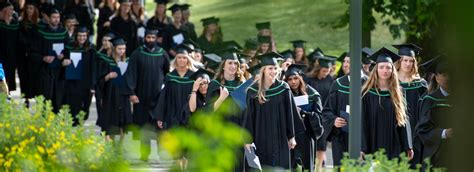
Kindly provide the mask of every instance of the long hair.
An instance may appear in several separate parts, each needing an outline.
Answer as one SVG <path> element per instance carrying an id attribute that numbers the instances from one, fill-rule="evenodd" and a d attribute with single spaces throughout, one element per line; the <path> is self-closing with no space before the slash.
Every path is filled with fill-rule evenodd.
<path id="1" fill-rule="evenodd" d="M 31 15 L 31 19 L 28 17 L 27 12 L 27 6 L 24 7 L 21 13 L 21 18 L 23 26 L 24 27 L 26 27 L 28 23 L 29 24 L 33 24 L 33 25 L 38 23 L 39 21 L 39 12 L 38 8 L 35 7 L 37 6 L 31 5 L 34 7 L 34 11 L 32 17 Z"/>
<path id="2" fill-rule="evenodd" d="M 302 61 L 306 64 L 309 64 L 309 61 L 306 55 L 306 49 L 305 48 L 301 48 L 303 49 L 303 52 L 301 60 Z M 296 55 L 297 54 L 294 54 L 295 56 L 294 58 L 296 62 Z M 294 52 L 296 53 L 296 51 Z"/>
<path id="3" fill-rule="evenodd" d="M 73 48 L 75 49 L 79 49 L 81 46 L 77 38 L 78 36 L 78 32 L 76 32 L 78 31 L 74 32 L 74 39 Z M 90 47 L 91 49 L 91 44 L 88 39 L 89 35 L 89 32 L 87 32 L 86 40 L 83 46 L 83 47 L 85 51 L 89 51 Z"/>
<path id="4" fill-rule="evenodd" d="M 397 126 L 404 126 L 408 120 L 408 118 L 406 112 L 406 103 L 402 93 L 398 79 L 398 75 L 396 71 L 397 70 L 392 70 L 391 76 L 389 80 L 389 90 L 391 98 L 392 103 L 394 107 L 395 115 L 397 122 Z M 378 86 L 378 64 L 376 64 L 369 77 L 362 89 L 363 95 L 364 96 L 368 93 L 370 89 L 375 88 L 376 92 L 379 93 Z M 393 65 L 392 63 L 392 67 L 394 67 Z M 380 99 L 379 102 L 380 104 Z"/>
<path id="5" fill-rule="evenodd" d="M 407 58 L 413 58 L 414 60 L 414 62 L 412 68 L 410 72 L 410 82 L 414 80 L 415 79 L 419 79 L 420 77 L 418 70 L 417 59 L 413 57 L 405 56 L 402 57 L 402 58 L 394 63 L 396 70 L 399 71 L 401 67 L 401 60 L 402 62 L 403 58 L 409 57 Z"/>
<path id="6" fill-rule="evenodd" d="M 132 14 L 132 19 L 134 19 L 137 24 L 139 24 L 145 21 L 145 10 L 143 6 L 139 4 L 138 5 L 141 7 L 138 10 L 138 14 L 135 14 L 134 10 L 134 6 L 137 5 L 137 4 L 132 3 L 130 11 Z"/>
<path id="7" fill-rule="evenodd" d="M 214 79 L 218 80 L 222 84 L 224 84 L 225 81 L 224 76 L 224 67 L 227 60 L 225 60 L 220 64 L 215 77 Z M 239 61 L 237 61 L 237 70 L 235 74 L 236 79 L 239 81 L 244 82 L 245 80 L 244 73 L 240 68 L 241 65 Z"/>
<path id="8" fill-rule="evenodd" d="M 103 0 L 99 5 L 99 9 L 100 8 L 108 7 L 110 4 L 109 5 L 107 0 Z M 113 5 L 114 9 L 113 9 L 114 11 L 118 9 L 119 8 L 119 4 L 116 0 L 112 5 Z"/>
<path id="9" fill-rule="evenodd" d="M 217 43 L 222 42 L 223 38 L 223 34 L 221 30 L 221 28 L 217 23 L 217 28 L 215 32 L 211 35 L 211 39 L 210 42 L 213 43 Z M 208 26 L 205 26 L 203 30 L 202 35 L 204 35 L 205 36 L 209 29 Z"/>
<path id="10" fill-rule="evenodd" d="M 116 55 L 115 50 L 116 46 L 112 46 L 113 51 L 112 55 L 112 59 L 113 58 L 115 62 L 118 62 L 116 58 L 115 57 Z M 120 57 L 118 58 L 120 58 L 119 61 L 125 61 L 127 57 L 126 56 L 126 50 L 125 53 Z"/>
<path id="11" fill-rule="evenodd" d="M 196 63 L 189 55 L 185 54 L 177 54 L 175 58 L 170 62 L 171 66 L 172 69 L 176 69 L 177 65 L 177 64 L 176 60 L 178 55 L 184 55 L 187 59 L 188 60 L 187 63 L 187 69 L 188 69 L 194 72 L 198 70 L 196 69 L 195 65 Z"/>
<path id="12" fill-rule="evenodd" d="M 122 4 L 121 6 L 120 4 L 116 11 L 115 12 L 110 18 L 110 20 L 114 17 L 122 17 L 120 13 L 121 13 Z M 130 7 L 129 11 L 127 15 L 128 15 L 128 20 L 132 19 L 132 11 L 133 11 L 131 7 L 131 4 Z"/>
<path id="13" fill-rule="evenodd" d="M 259 43 L 258 50 L 257 48 L 256 56 L 260 54 L 262 54 L 265 52 L 262 52 L 261 45 L 262 44 L 264 43 Z M 264 53 L 267 53 L 274 51 L 273 50 L 273 46 L 271 41 L 269 44 L 268 42 L 269 46 L 267 52 Z"/>
<path id="14" fill-rule="evenodd" d="M 314 67 L 307 75 L 311 77 L 312 78 L 317 78 L 320 72 L 323 67 L 318 64 L 315 64 Z"/>
<path id="15" fill-rule="evenodd" d="M 260 75 L 258 82 L 257 80 L 258 86 L 258 90 L 257 92 L 258 100 L 260 104 L 264 104 L 267 100 L 265 97 L 265 90 L 266 92 L 265 85 L 265 79 L 266 81 L 265 74 L 265 69 L 269 67 L 268 64 L 267 66 L 263 66 L 260 70 L 260 73 L 257 75 Z M 277 64 L 277 71 L 278 75 L 274 77 L 276 78 L 274 79 L 279 78 L 279 71 L 280 69 Z"/>
<path id="16" fill-rule="evenodd" d="M 297 91 L 303 95 L 307 95 L 306 86 L 306 84 L 303 79 L 300 75 L 295 75 L 297 78 L 299 82 L 299 87 L 298 85 Z M 288 79 L 286 76 L 285 79 L 286 83 L 288 80 Z"/>

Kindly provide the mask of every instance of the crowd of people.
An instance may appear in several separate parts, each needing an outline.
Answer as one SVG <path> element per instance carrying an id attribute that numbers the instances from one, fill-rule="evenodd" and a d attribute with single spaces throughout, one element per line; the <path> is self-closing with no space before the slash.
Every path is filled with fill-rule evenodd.
<path id="1" fill-rule="evenodd" d="M 308 53 L 304 40 L 290 41 L 294 49 L 282 51 L 277 49 L 270 22 L 255 23 L 257 34 L 246 41 L 243 47 L 235 41 L 225 41 L 219 25 L 219 18 L 214 16 L 202 19 L 203 31 L 198 37 L 194 25 L 190 20 L 190 4 L 171 4 L 166 0 L 157 0 L 154 16 L 149 18 L 145 15 L 143 1 L 135 0 L 105 0 L 101 2 L 86 0 L 70 0 L 59 3 L 53 3 L 31 0 L 6 2 L 0 2 L 0 62 L 3 66 L 2 91 L 7 93 L 18 88 L 15 79 L 17 74 L 20 82 L 19 88 L 27 105 L 30 99 L 40 95 L 51 101 L 55 113 L 63 106 L 68 105 L 75 125 L 81 125 L 78 114 L 85 112 L 87 120 L 93 96 L 95 97 L 98 117 L 97 124 L 107 136 L 107 140 L 114 140 L 112 136 L 119 135 L 121 140 L 131 126 L 138 128 L 133 134 L 134 139 L 140 140 L 141 159 L 147 161 L 150 154 L 150 140 L 155 139 L 157 132 L 175 127 L 186 126 L 193 113 L 201 110 L 211 113 L 223 108 L 230 108 L 226 120 L 240 126 L 250 133 L 252 139 L 244 146 L 246 152 L 254 148 L 263 166 L 293 169 L 299 165 L 306 169 L 314 170 L 325 165 L 327 143 L 331 141 L 334 166 L 341 165 L 342 154 L 348 151 L 350 75 L 350 55 L 346 52 L 337 57 L 325 54 L 319 47 Z M 442 54 L 419 65 L 418 60 L 422 48 L 412 43 L 393 45 L 399 52 L 394 52 L 384 47 L 375 51 L 369 48 L 362 48 L 362 115 L 362 138 L 361 157 L 384 148 L 388 158 L 394 158 L 405 152 L 414 166 L 422 163 L 425 158 L 430 158 L 434 166 L 445 166 L 445 154 L 453 134 L 452 127 L 445 123 L 446 110 L 450 108 L 447 65 Z M 238 171 L 246 168 L 242 150 L 238 163 Z M 97 26 L 93 27 L 95 20 L 94 6 L 98 8 Z M 336 70 L 337 63 L 341 64 L 340 70 Z M 167 16 L 167 10 L 171 10 L 171 16 Z"/>

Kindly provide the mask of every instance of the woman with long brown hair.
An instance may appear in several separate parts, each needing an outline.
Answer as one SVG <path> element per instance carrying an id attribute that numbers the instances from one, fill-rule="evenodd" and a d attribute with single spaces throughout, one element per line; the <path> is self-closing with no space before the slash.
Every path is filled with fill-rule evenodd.
<path id="1" fill-rule="evenodd" d="M 295 63 L 308 65 L 308 59 L 306 57 L 305 49 L 305 45 L 306 41 L 302 40 L 295 40 L 290 42 L 293 44 L 293 52 Z"/>
<path id="2" fill-rule="evenodd" d="M 401 57 L 385 48 L 380 49 L 369 57 L 377 62 L 367 81 L 362 88 L 362 142 L 361 154 L 362 158 L 366 154 L 372 154 L 383 148 L 389 159 L 398 157 L 401 153 L 406 152 L 410 160 L 413 156 L 412 146 L 410 140 L 410 132 L 408 117 L 406 113 L 406 105 L 399 82 L 397 73 L 393 62 L 398 60 Z"/>
<path id="3" fill-rule="evenodd" d="M 28 99 L 32 98 L 39 94 L 35 87 L 40 64 L 34 60 L 38 54 L 36 45 L 38 44 L 37 40 L 39 39 L 37 32 L 37 25 L 39 21 L 39 11 L 36 4 L 31 2 L 27 2 L 24 7 L 21 13 L 20 22 L 20 31 L 19 38 L 20 42 L 18 58 L 19 58 L 17 63 L 18 67 L 18 74 L 20 81 L 20 86 L 21 90 L 25 97 L 27 103 L 28 103 Z"/>
<path id="4" fill-rule="evenodd" d="M 155 0 L 156 6 L 154 13 L 154 16 L 147 21 L 146 26 L 151 28 L 164 29 L 167 25 L 172 23 L 172 18 L 166 15 L 166 6 L 168 2 L 168 0 Z"/>
<path id="5" fill-rule="evenodd" d="M 221 29 L 218 22 L 219 22 L 219 18 L 217 18 L 213 16 L 214 17 L 210 17 L 202 19 L 201 20 L 204 28 L 201 35 L 197 40 L 197 42 L 204 52 L 209 53 L 211 53 L 216 52 L 223 41 L 223 35 L 221 31 Z"/>
<path id="6" fill-rule="evenodd" d="M 258 55 L 260 55 L 272 52 L 273 48 L 271 43 L 271 37 L 269 36 L 258 36 L 258 42 L 259 46 L 256 53 Z"/>
<path id="7" fill-rule="evenodd" d="M 244 125 L 250 134 L 252 138 L 250 143 L 245 145 L 247 151 L 252 150 L 251 142 L 255 143 L 256 149 L 256 153 L 260 160 L 262 167 L 290 169 L 290 149 L 294 149 L 296 145 L 295 134 L 305 130 L 300 118 L 289 86 L 285 82 L 278 80 L 279 70 L 278 64 L 275 58 L 281 58 L 282 56 L 273 52 L 259 56 L 261 63 L 261 67 L 258 79 L 255 83 L 248 88 L 247 95 L 247 107 L 244 119 Z"/>
<path id="8" fill-rule="evenodd" d="M 120 6 L 119 8 L 114 15 L 114 16 L 111 20 L 110 25 L 110 29 L 117 34 L 122 36 L 127 42 L 127 49 L 130 50 L 126 52 L 129 57 L 133 51 L 134 50 L 138 47 L 137 33 L 137 29 L 138 27 L 133 19 L 130 10 L 131 12 L 131 4 L 130 0 L 120 0 Z"/>

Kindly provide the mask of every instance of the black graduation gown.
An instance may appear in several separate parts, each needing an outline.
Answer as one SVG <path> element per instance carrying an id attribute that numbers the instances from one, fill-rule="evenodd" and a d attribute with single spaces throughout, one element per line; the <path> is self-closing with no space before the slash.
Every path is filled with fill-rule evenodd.
<path id="1" fill-rule="evenodd" d="M 153 114 L 156 120 L 163 121 L 165 129 L 171 128 L 177 126 L 178 126 L 184 122 L 182 118 L 181 112 L 183 107 L 187 104 L 189 94 L 191 93 L 194 80 L 190 80 L 189 77 L 193 72 L 190 70 L 187 71 L 183 77 L 180 77 L 177 71 L 173 69 L 173 71 L 167 74 L 165 80 L 165 85 L 160 95 L 158 103 L 155 107 L 154 114 Z"/>
<path id="2" fill-rule="evenodd" d="M 292 167 L 295 168 L 297 163 L 301 165 L 305 170 L 314 169 L 315 157 L 315 142 L 323 133 L 323 129 L 321 120 L 322 106 L 321 99 L 319 93 L 309 85 L 306 85 L 306 91 L 308 96 L 308 100 L 309 104 L 299 106 L 301 109 L 300 113 L 306 130 L 304 132 L 296 133 L 295 140 L 296 138 L 297 146 L 295 147 L 293 159 L 295 159 L 292 163 Z M 293 96 L 302 96 L 303 94 L 292 90 Z M 295 162 L 299 160 L 301 162 Z"/>
<path id="3" fill-rule="evenodd" d="M 133 21 L 131 16 L 129 16 L 128 20 L 124 20 L 120 15 L 114 17 L 111 21 L 110 28 L 111 30 L 117 33 L 124 38 L 127 42 L 126 44 L 127 50 L 126 52 L 127 56 L 130 56 L 134 50 L 138 47 L 137 45 L 138 41 L 137 32 L 138 27 L 134 21 Z"/>
<path id="4" fill-rule="evenodd" d="M 361 151 L 367 154 L 372 154 L 380 149 L 384 149 L 389 159 L 396 158 L 402 153 L 410 149 L 411 147 L 407 133 L 407 130 L 405 126 L 398 126 L 397 124 L 394 107 L 392 103 L 389 91 L 382 91 L 376 92 L 375 89 L 372 89 L 362 97 L 362 147 Z"/>
<path id="5" fill-rule="evenodd" d="M 124 77 L 117 68 L 117 63 L 110 57 L 107 59 L 105 59 L 109 65 L 104 68 L 102 74 L 106 74 L 101 77 L 100 82 L 104 82 L 103 103 L 103 109 L 102 118 L 99 124 L 101 127 L 102 131 L 105 131 L 109 135 L 113 135 L 120 134 L 119 128 L 127 129 L 127 127 L 132 123 L 131 105 L 128 95 L 126 95 L 126 81 Z M 115 72 L 119 75 L 117 78 L 105 81 L 105 75 L 111 72 Z"/>
<path id="6" fill-rule="evenodd" d="M 3 65 L 4 71 L 8 86 L 10 91 L 16 90 L 15 72 L 17 68 L 17 56 L 18 52 L 17 52 L 19 45 L 19 37 L 20 27 L 19 23 L 15 20 L 13 20 L 7 25 L 4 20 L 0 20 L 0 38 L 2 39 L 0 42 L 0 61 Z"/>
<path id="7" fill-rule="evenodd" d="M 74 124 L 77 125 L 79 121 L 77 116 L 80 111 L 86 112 L 85 113 L 84 121 L 88 119 L 89 110 L 91 102 L 92 94 L 91 92 L 94 88 L 93 81 L 95 77 L 95 57 L 96 53 L 95 48 L 92 44 L 88 50 L 86 50 L 82 47 L 73 47 L 73 45 L 65 46 L 64 55 L 64 59 L 70 59 L 70 53 L 81 53 L 81 59 L 78 63 L 74 70 L 80 70 L 80 77 L 76 78 L 68 78 L 66 74 L 67 70 L 71 70 L 75 67 L 72 62 L 69 66 L 62 66 L 62 78 L 65 80 L 64 85 L 65 90 L 63 99 L 62 101 L 63 105 L 69 105 L 71 114 L 74 118 Z"/>
<path id="8" fill-rule="evenodd" d="M 182 115 L 181 119 L 183 119 L 182 124 L 180 125 L 187 126 L 188 124 L 190 119 L 194 113 L 205 109 L 206 103 L 206 96 L 199 93 L 199 90 L 196 94 L 196 108 L 195 112 L 191 112 L 189 103 L 184 104 L 186 105 L 182 108 L 181 116 Z M 188 101 L 190 100 L 191 96 L 189 96 Z"/>
<path id="9" fill-rule="evenodd" d="M 257 95 L 258 89 L 258 83 L 253 84 L 247 91 L 247 98 L 246 102 L 247 106 L 244 119 L 244 125 L 252 137 L 252 141 L 256 146 L 256 153 L 260 160 L 261 166 L 266 166 L 289 169 L 291 164 L 290 150 L 288 146 L 288 140 L 296 136 L 294 134 L 305 130 L 301 122 L 301 119 L 294 120 L 299 117 L 293 98 L 293 96 L 288 85 L 281 81 L 277 80 L 265 93 L 267 101 L 263 104 L 259 103 Z"/>
<path id="10" fill-rule="evenodd" d="M 308 84 L 312 87 L 317 91 L 318 91 L 321 96 L 321 100 L 323 104 L 325 103 L 329 94 L 330 89 L 334 79 L 330 76 L 329 75 L 325 78 L 320 80 L 321 79 L 315 78 L 307 78 L 308 82 Z"/>
<path id="11" fill-rule="evenodd" d="M 94 95 L 96 99 L 96 105 L 97 115 L 98 117 L 95 125 L 102 126 L 100 125 L 103 119 L 102 115 L 103 111 L 103 102 L 105 82 L 101 82 L 101 79 L 107 74 L 108 70 L 107 71 L 110 61 L 111 63 L 111 57 L 108 56 L 106 51 L 102 49 L 102 51 L 96 53 L 95 58 L 95 69 L 94 84 L 95 93 Z"/>
<path id="12" fill-rule="evenodd" d="M 224 81 L 224 84 L 222 84 L 218 81 L 216 80 L 212 80 L 209 84 L 208 90 L 206 98 L 208 103 L 207 107 L 212 110 L 214 110 L 214 104 L 220 95 L 220 87 L 222 86 L 226 88 L 229 92 L 229 94 L 230 94 L 242 84 L 243 82 L 237 80 L 231 81 Z M 231 113 L 229 114 L 223 114 L 226 116 L 226 120 L 231 122 L 239 126 L 242 126 L 242 121 L 243 111 L 234 100 L 230 95 L 224 100 L 223 104 L 227 104 L 226 108 L 231 108 L 225 111 Z"/>
<path id="13" fill-rule="evenodd" d="M 324 139 L 331 141 L 332 145 L 333 164 L 337 166 L 341 165 L 341 161 L 343 157 L 343 153 L 348 151 L 348 133 L 340 128 L 334 127 L 334 123 L 336 118 L 341 116 L 341 112 L 346 112 L 346 108 L 349 103 L 350 86 L 349 75 L 347 75 L 336 79 L 333 83 L 328 97 L 326 102 L 325 102 L 322 115 L 322 119 L 325 131 L 324 135 Z M 366 77 L 362 77 L 362 83 L 366 82 Z"/>
<path id="14" fill-rule="evenodd" d="M 409 118 L 412 131 L 414 131 L 414 129 L 417 124 L 419 118 L 418 113 L 418 107 L 419 99 L 423 97 L 421 96 L 424 95 L 427 89 L 427 82 L 423 79 L 417 79 L 411 82 L 399 82 L 402 87 L 404 91 L 407 104 L 408 113 L 407 114 Z"/>
<path id="15" fill-rule="evenodd" d="M 151 51 L 143 46 L 141 46 L 134 51 L 131 56 L 126 75 L 127 87 L 127 95 L 136 95 L 139 99 L 139 103 L 133 105 L 133 123 L 138 126 L 141 127 L 146 124 L 157 125 L 152 120 L 153 114 L 158 113 L 153 111 L 157 105 L 164 80 L 166 75 L 169 71 L 170 65 L 168 54 L 161 47 L 155 46 L 154 50 Z"/>
<path id="16" fill-rule="evenodd" d="M 94 27 L 93 29 L 94 20 L 93 15 L 92 17 L 90 13 L 89 15 L 89 10 L 86 4 L 81 4 L 77 5 L 67 6 L 64 11 L 75 15 L 77 19 L 78 23 L 79 23 L 84 26 L 89 30 L 89 35 L 94 35 Z"/>
<path id="17" fill-rule="evenodd" d="M 172 23 L 165 27 L 163 38 L 163 48 L 168 51 L 178 45 L 173 39 L 174 36 L 181 34 L 183 35 L 184 40 L 188 40 L 189 39 L 189 35 L 183 24 L 180 28 L 176 28 Z"/>
<path id="18" fill-rule="evenodd" d="M 431 158 L 431 164 L 436 167 L 447 167 L 448 163 L 450 162 L 447 155 L 452 144 L 450 138 L 444 139 L 441 138 L 443 129 L 452 128 L 447 119 L 448 111 L 453 107 L 449 102 L 449 96 L 444 96 L 439 88 L 436 91 L 423 97 L 422 102 L 420 108 L 420 119 L 418 125 L 416 126 L 415 139 L 415 144 L 418 140 L 422 143 L 420 151 L 422 151 L 422 161 L 426 158 Z"/>
<path id="19" fill-rule="evenodd" d="M 332 77 L 328 75 L 326 78 L 319 80 L 321 79 L 315 78 L 305 78 L 308 80 L 308 84 L 312 87 L 320 94 L 321 98 L 321 102 L 324 104 L 326 101 L 329 94 L 329 93 L 333 79 Z M 325 137 L 321 137 L 321 138 L 317 140 L 317 145 L 316 147 L 318 151 L 326 151 L 327 143 L 327 141 Z"/>
<path id="20" fill-rule="evenodd" d="M 163 20 L 163 22 L 157 19 L 156 16 L 154 16 L 148 20 L 146 24 L 147 27 L 156 28 L 164 29 L 165 28 L 170 24 L 172 23 L 172 21 L 171 17 L 167 16 L 166 16 L 164 20 L 166 21 L 166 24 Z"/>
<path id="21" fill-rule="evenodd" d="M 103 26 L 107 21 L 111 21 L 109 19 L 114 13 L 116 11 L 111 9 L 107 6 L 103 6 L 105 7 L 99 8 L 99 15 L 97 23 L 97 38 L 96 43 L 97 47 L 102 47 L 102 39 L 105 34 L 109 31 L 109 27 L 105 27 Z"/>
<path id="22" fill-rule="evenodd" d="M 184 30 L 189 34 L 189 38 L 194 41 L 196 42 L 197 40 L 197 35 L 195 30 L 195 26 L 194 23 L 188 21 L 188 23 L 187 21 L 184 25 Z"/>
<path id="23" fill-rule="evenodd" d="M 30 23 L 22 22 L 21 25 L 19 38 L 20 40 L 19 45 L 17 66 L 18 68 L 18 74 L 20 81 L 20 86 L 22 94 L 24 94 L 25 98 L 32 98 L 38 95 L 37 86 L 37 81 L 40 63 L 39 58 L 39 48 L 38 44 L 39 36 L 37 30 L 38 26 Z"/>
<path id="24" fill-rule="evenodd" d="M 222 42 L 222 40 L 217 41 L 216 43 L 212 43 L 208 41 L 206 37 L 203 35 L 201 35 L 197 40 L 197 42 L 202 50 L 207 53 L 212 53 L 217 51 L 218 49 L 219 51 L 219 47 Z"/>
<path id="25" fill-rule="evenodd" d="M 41 61 L 39 72 L 39 86 L 38 84 L 40 94 L 44 96 L 46 100 L 52 100 L 54 112 L 58 112 L 60 108 L 63 91 L 64 87 L 63 80 L 60 76 L 61 63 L 57 56 L 58 56 L 53 49 L 53 44 L 58 43 L 64 44 L 64 48 L 67 44 L 67 40 L 66 36 L 67 32 L 65 29 L 60 26 L 54 30 L 47 25 L 44 29 L 40 29 L 39 32 L 41 38 L 40 41 L 40 52 L 39 61 Z M 49 64 L 43 61 L 44 56 L 56 56 L 55 60 Z"/>

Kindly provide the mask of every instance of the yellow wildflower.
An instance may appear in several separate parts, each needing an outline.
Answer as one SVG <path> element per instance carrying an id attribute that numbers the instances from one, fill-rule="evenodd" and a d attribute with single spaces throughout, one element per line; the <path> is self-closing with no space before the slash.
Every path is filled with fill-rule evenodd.
<path id="1" fill-rule="evenodd" d="M 43 154 L 45 153 L 45 149 L 41 146 L 38 145 L 37 148 L 40 153 Z"/>

